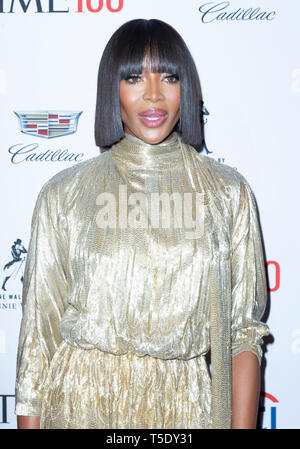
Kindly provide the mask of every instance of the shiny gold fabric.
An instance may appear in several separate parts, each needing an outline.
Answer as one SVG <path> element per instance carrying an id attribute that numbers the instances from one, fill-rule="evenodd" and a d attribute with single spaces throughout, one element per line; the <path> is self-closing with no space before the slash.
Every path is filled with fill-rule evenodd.
<path id="1" fill-rule="evenodd" d="M 192 147 L 184 144 L 178 134 L 174 133 L 171 139 L 159 145 L 149 145 L 130 135 L 100 155 L 59 172 L 44 185 L 39 194 L 33 214 L 30 243 L 25 269 L 23 291 L 23 312 L 18 349 L 16 391 L 16 415 L 41 415 L 41 428 L 230 428 L 231 412 L 231 358 L 243 351 L 251 351 L 261 360 L 262 337 L 269 334 L 269 327 L 260 321 L 266 305 L 267 296 L 265 266 L 253 193 L 244 177 L 235 170 L 199 153 Z M 201 193 L 201 232 L 188 239 L 189 224 L 178 227 L 173 219 L 167 227 L 155 226 L 152 221 L 139 227 L 146 208 L 150 205 L 150 195 L 154 193 Z M 164 212 L 175 212 L 174 201 L 163 205 Z M 103 227 L 104 209 L 110 218 L 110 226 Z M 136 203 L 129 200 L 132 193 L 141 195 Z M 204 356 L 211 351 L 211 370 Z M 121 216 L 128 219 L 127 226 L 118 221 Z M 117 218 L 116 227 L 111 226 L 115 210 Z M 99 195 L 107 191 L 106 202 Z"/>

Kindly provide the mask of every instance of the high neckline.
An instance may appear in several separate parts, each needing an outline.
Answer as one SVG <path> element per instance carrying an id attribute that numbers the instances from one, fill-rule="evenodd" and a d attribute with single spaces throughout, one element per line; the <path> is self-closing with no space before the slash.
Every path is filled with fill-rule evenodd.
<path id="1" fill-rule="evenodd" d="M 110 151 L 114 161 L 120 164 L 130 170 L 163 170 L 183 166 L 183 158 L 178 132 L 173 132 L 170 138 L 158 144 L 151 144 L 147 143 L 135 136 L 125 133 L 125 137 L 120 140 L 117 144 L 113 145 Z"/>

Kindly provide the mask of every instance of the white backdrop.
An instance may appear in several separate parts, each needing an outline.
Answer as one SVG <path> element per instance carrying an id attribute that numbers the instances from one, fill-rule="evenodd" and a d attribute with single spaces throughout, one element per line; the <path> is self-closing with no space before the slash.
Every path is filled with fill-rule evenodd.
<path id="1" fill-rule="evenodd" d="M 123 22 L 136 18 L 158 18 L 171 24 L 180 32 L 190 49 L 199 71 L 205 106 L 208 112 L 205 128 L 207 149 L 211 157 L 235 168 L 247 178 L 257 199 L 266 253 L 270 295 L 265 317 L 272 333 L 265 340 L 262 376 L 260 424 L 263 428 L 300 428 L 299 397 L 300 328 L 299 275 L 299 194 L 300 190 L 299 121 L 300 88 L 299 27 L 300 3 L 296 0 L 215 1 L 187 0 L 26 0 L 0 0 L 0 105 L 1 153 L 1 219 L 0 362 L 0 428 L 15 428 L 14 395 L 16 354 L 21 313 L 22 274 L 29 242 L 31 218 L 36 197 L 43 183 L 60 170 L 100 153 L 94 142 L 94 120 L 98 66 L 104 47 L 112 34 Z M 48 139 L 22 133 L 18 118 L 14 113 L 19 111 L 28 113 L 81 112 L 76 133 Z"/>

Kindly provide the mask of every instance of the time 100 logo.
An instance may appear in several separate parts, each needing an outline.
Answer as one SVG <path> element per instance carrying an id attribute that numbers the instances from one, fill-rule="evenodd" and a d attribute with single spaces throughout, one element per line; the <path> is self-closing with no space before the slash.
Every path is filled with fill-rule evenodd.
<path id="1" fill-rule="evenodd" d="M 12 13 L 21 12 L 25 13 L 29 12 L 40 13 L 69 13 L 70 11 L 68 4 L 77 7 L 77 10 L 73 11 L 72 12 L 81 13 L 87 12 L 98 13 L 105 9 L 111 12 L 118 12 L 122 10 L 124 5 L 124 0 L 77 0 L 76 4 L 73 0 L 65 0 L 64 6 L 57 0 L 0 0 L 0 13 Z M 58 9 L 63 7 L 65 9 Z"/>
<path id="2" fill-rule="evenodd" d="M 86 5 L 86 9 L 90 12 L 96 13 L 101 11 L 103 8 L 104 4 L 104 0 L 97 0 L 95 4 L 99 4 L 95 7 L 92 7 L 91 2 L 91 0 L 78 0 L 78 9 L 76 12 L 80 13 L 84 12 L 84 2 Z M 118 12 L 122 10 L 123 6 L 123 0 L 118 0 L 113 2 L 112 0 L 106 0 L 106 8 L 111 12 Z M 112 3 L 115 3 L 114 8 L 112 4 Z"/>

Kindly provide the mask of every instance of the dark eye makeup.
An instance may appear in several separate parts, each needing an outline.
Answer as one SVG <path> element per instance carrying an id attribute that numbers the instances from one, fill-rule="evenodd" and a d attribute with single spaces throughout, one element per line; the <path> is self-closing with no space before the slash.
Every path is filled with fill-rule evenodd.
<path id="1" fill-rule="evenodd" d="M 130 84 L 136 84 L 142 78 L 142 74 L 131 74 L 125 77 L 125 81 L 129 83 Z M 174 84 L 178 82 L 179 80 L 179 76 L 175 74 L 169 74 L 163 77 L 164 80 L 168 80 L 166 81 L 170 84 Z"/>
<path id="2" fill-rule="evenodd" d="M 135 84 L 141 77 L 141 75 L 140 75 L 130 74 L 132 75 L 128 75 L 125 79 L 125 81 L 126 81 L 131 84 Z"/>

